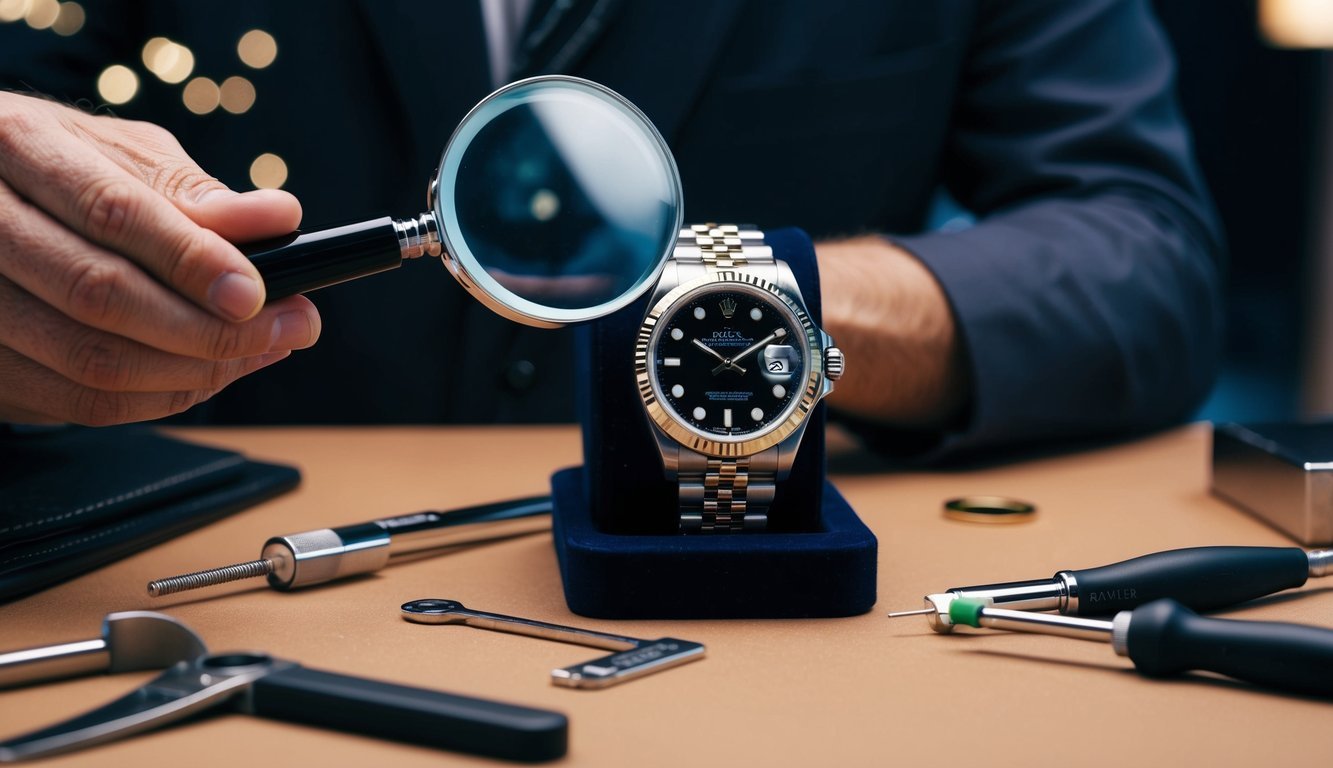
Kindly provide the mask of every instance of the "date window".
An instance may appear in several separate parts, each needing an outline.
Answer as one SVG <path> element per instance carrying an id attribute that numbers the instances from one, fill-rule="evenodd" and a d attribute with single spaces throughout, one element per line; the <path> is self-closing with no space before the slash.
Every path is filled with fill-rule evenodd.
<path id="1" fill-rule="evenodd" d="M 769 345 L 763 349 L 762 360 L 766 377 L 772 380 L 781 381 L 790 378 L 799 364 L 799 354 L 795 348 L 785 345 Z"/>

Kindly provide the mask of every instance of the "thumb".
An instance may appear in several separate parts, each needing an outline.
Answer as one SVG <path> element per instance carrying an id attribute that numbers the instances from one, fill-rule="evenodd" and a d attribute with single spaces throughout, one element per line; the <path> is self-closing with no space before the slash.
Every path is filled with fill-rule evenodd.
<path id="1" fill-rule="evenodd" d="M 299 227 L 302 216 L 302 208 L 296 197 L 282 190 L 262 189 L 238 194 L 215 180 L 216 186 L 209 188 L 196 198 L 177 197 L 174 201 L 179 209 L 200 226 L 213 230 L 230 242 L 241 243 L 288 234 Z"/>

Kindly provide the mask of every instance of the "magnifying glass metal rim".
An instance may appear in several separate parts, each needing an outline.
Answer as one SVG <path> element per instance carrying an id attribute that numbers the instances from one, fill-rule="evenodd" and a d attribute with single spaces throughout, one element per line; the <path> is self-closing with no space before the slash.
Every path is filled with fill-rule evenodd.
<path id="1" fill-rule="evenodd" d="M 650 120 L 636 106 L 612 90 L 591 81 L 564 75 L 546 75 L 518 81 L 496 90 L 466 114 L 446 146 L 428 192 L 429 211 L 404 219 L 387 216 L 313 231 L 298 231 L 265 241 L 239 246 L 262 276 L 270 302 L 283 297 L 308 292 L 400 267 L 405 260 L 427 256 L 440 257 L 459 283 L 482 304 L 503 317 L 530 326 L 553 328 L 603 317 L 637 300 L 656 284 L 673 249 L 683 221 L 683 197 L 679 172 L 669 148 Z M 485 124 L 479 116 L 503 96 L 544 83 L 556 83 L 593 94 L 629 122 L 661 160 L 668 194 L 674 204 L 673 219 L 652 269 L 639 276 L 639 282 L 612 300 L 581 308 L 552 307 L 531 301 L 505 288 L 478 262 L 467 247 L 455 247 L 462 238 L 445 230 L 449 222 L 441 197 L 440 180 L 446 161 L 464 152 L 471 140 L 462 138 L 466 134 L 476 135 Z"/>
<path id="2" fill-rule="evenodd" d="M 444 264 L 467 292 L 492 311 L 509 320 L 536 327 L 557 328 L 606 316 L 639 299 L 658 282 L 683 223 L 683 190 L 678 168 L 667 143 L 650 119 L 634 104 L 610 88 L 586 79 L 568 75 L 541 75 L 512 82 L 494 91 L 475 105 L 459 123 L 445 147 L 438 167 L 429 185 L 428 206 L 435 220 L 436 233 L 443 247 L 440 255 Z M 473 122 L 499 99 L 517 90 L 525 90 L 544 83 L 563 83 L 600 96 L 638 120 L 662 160 L 674 205 L 674 223 L 651 272 L 641 277 L 636 285 L 609 301 L 578 309 L 547 307 L 499 287 L 505 296 L 501 297 L 486 288 L 482 276 L 487 274 L 460 236 L 449 226 L 440 191 L 440 178 L 451 161 L 466 151 L 476 133 Z"/>

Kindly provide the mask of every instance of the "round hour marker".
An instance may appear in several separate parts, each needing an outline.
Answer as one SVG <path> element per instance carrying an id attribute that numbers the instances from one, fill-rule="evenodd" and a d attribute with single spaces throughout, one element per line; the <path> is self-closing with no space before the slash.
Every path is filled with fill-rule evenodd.
<path id="1" fill-rule="evenodd" d="M 696 407 L 693 411 L 693 415 L 695 419 L 700 421 L 704 420 L 706 416 L 706 412 L 704 408 L 700 407 Z"/>
<path id="2" fill-rule="evenodd" d="M 757 307 L 750 310 L 750 316 L 752 320 L 757 321 L 761 320 L 763 316 L 762 311 Z"/>
<path id="3" fill-rule="evenodd" d="M 673 328 L 670 335 L 672 339 L 678 341 L 682 339 L 684 335 L 683 331 L 679 328 Z"/>
<path id="4" fill-rule="evenodd" d="M 762 409 L 755 407 L 750 413 L 751 417 L 756 421 L 762 420 L 764 413 Z"/>
<path id="5" fill-rule="evenodd" d="M 671 391 L 672 397 L 679 398 L 683 397 L 685 391 L 683 385 L 677 384 L 672 386 Z"/>
<path id="6" fill-rule="evenodd" d="M 706 316 L 706 310 L 702 307 L 696 307 L 693 312 L 693 314 L 696 319 L 703 320 Z"/>
<path id="7" fill-rule="evenodd" d="M 785 388 L 781 385 L 773 385 L 772 392 L 775 398 L 781 399 L 785 397 L 786 392 Z"/>

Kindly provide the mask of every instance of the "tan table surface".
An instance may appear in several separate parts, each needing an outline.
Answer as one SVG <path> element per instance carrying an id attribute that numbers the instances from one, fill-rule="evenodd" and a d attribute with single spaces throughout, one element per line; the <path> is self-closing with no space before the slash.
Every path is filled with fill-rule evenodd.
<path id="1" fill-rule="evenodd" d="M 1209 428 L 1198 424 L 1133 443 L 967 471 L 891 472 L 856 454 L 833 458 L 836 484 L 879 537 L 879 603 L 865 616 L 832 620 L 621 622 L 579 618 L 565 608 L 551 538 L 545 534 L 388 568 L 368 577 L 285 594 L 253 581 L 155 600 L 146 596 L 143 585 L 152 578 L 251 559 L 270 535 L 545 492 L 551 471 L 579 461 L 579 439 L 574 427 L 182 430 L 190 438 L 301 466 L 305 479 L 296 491 L 27 599 L 0 607 L 0 650 L 94 637 L 105 612 L 135 609 L 161 609 L 194 627 L 214 650 L 259 649 L 315 667 L 564 711 L 572 722 L 568 764 L 613 766 L 1014 765 L 1251 765 L 1326 761 L 1333 704 L 1264 692 L 1208 677 L 1157 683 L 1141 678 L 1105 644 L 1005 633 L 935 636 L 920 619 L 884 619 L 887 610 L 918 607 L 922 594 L 960 585 L 1044 577 L 1060 569 L 1090 567 L 1161 549 L 1214 544 L 1289 545 L 1285 537 L 1207 494 Z M 385 765 L 492 764 L 496 762 L 228 713 L 46 762 L 107 766 Z M 707 644 L 707 659 L 605 691 L 577 691 L 550 686 L 548 670 L 594 657 L 590 649 L 466 628 L 420 626 L 398 619 L 398 604 L 422 597 L 450 597 L 472 607 L 643 637 L 675 635 Z M 18 734 L 113 698 L 152 677 L 139 673 L 87 678 L 0 693 L 0 738 Z M 942 518 L 942 501 L 973 492 L 1029 498 L 1041 508 L 1035 522 L 1011 526 L 970 525 Z M 1257 602 L 1226 615 L 1333 625 L 1333 589 L 1315 582 L 1289 595 Z"/>

